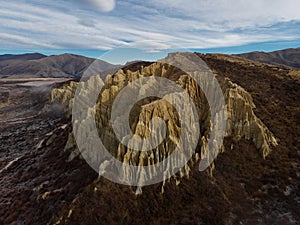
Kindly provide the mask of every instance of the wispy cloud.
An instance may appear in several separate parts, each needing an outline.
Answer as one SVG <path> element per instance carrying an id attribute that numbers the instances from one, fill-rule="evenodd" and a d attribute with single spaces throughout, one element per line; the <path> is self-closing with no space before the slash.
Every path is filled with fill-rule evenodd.
<path id="1" fill-rule="evenodd" d="M 84 6 L 91 7 L 89 8 L 96 9 L 102 11 L 107 11 L 105 12 L 112 11 L 115 7 L 115 0 L 72 0 Z"/>
<path id="2" fill-rule="evenodd" d="M 163 1 L 153 0 L 144 1 L 136 0 L 121 0 L 116 2 L 111 0 L 75 0 L 71 1 L 61 0 L 54 0 L 48 3 L 35 0 L 13 0 L 2 2 L 0 9 L 0 48 L 13 48 L 36 49 L 40 48 L 53 49 L 99 49 L 106 50 L 135 41 L 139 42 L 151 39 L 151 44 L 146 45 L 147 49 L 154 51 L 168 47 L 199 48 L 207 48 L 233 46 L 258 42 L 275 41 L 299 39 L 300 35 L 299 27 L 300 23 L 300 7 L 296 0 L 264 0 L 241 1 L 225 0 L 203 0 L 199 1 L 193 0 L 167 0 Z"/>
<path id="3" fill-rule="evenodd" d="M 242 0 L 238 1 L 234 0 L 203 0 L 199 1 L 191 0 L 166 0 L 162 1 L 158 0 L 152 0 L 147 2 L 150 7 L 156 7 L 163 10 L 168 8 L 170 12 L 173 12 L 178 15 L 183 15 L 193 17 L 197 20 L 201 20 L 209 23 L 222 24 L 229 27 L 248 27 L 259 26 L 286 21 L 295 20 L 300 20 L 299 10 L 300 10 L 299 0 Z"/>

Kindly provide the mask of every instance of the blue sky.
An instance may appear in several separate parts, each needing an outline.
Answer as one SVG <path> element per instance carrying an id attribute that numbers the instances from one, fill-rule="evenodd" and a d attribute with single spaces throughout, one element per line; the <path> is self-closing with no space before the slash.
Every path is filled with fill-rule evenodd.
<path id="1" fill-rule="evenodd" d="M 145 43 L 138 47 L 150 53 L 181 48 L 204 52 L 213 52 L 236 53 L 258 50 L 267 51 L 300 46 L 300 5 L 298 0 L 198 0 L 115 0 L 53 0 L 49 1 L 33 0 L 11 0 L 1 2 L 0 11 L 0 54 L 9 53 L 40 52 L 47 54 L 58 54 L 66 52 L 96 57 L 104 53 L 134 42 Z"/>

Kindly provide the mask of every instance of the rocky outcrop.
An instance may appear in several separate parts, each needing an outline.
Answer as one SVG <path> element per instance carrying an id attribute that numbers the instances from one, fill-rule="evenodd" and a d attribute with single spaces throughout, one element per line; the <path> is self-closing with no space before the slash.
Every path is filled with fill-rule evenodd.
<path id="1" fill-rule="evenodd" d="M 148 166 L 148 174 L 151 179 L 152 174 L 155 174 L 155 167 L 150 166 L 162 161 L 172 154 L 179 142 L 182 129 L 180 119 L 187 120 L 193 115 L 185 114 L 184 118 L 179 118 L 179 115 L 172 103 L 160 98 L 149 97 L 137 102 L 135 106 L 131 109 L 129 117 L 130 128 L 133 134 L 141 138 L 146 138 L 151 136 L 150 129 L 152 119 L 158 117 L 162 119 L 166 122 L 166 139 L 153 149 L 146 151 L 136 151 L 144 146 L 134 146 L 128 147 L 117 138 L 112 126 L 111 121 L 112 106 L 118 95 L 126 86 L 139 78 L 148 77 L 163 77 L 175 82 L 179 86 L 188 93 L 190 99 L 196 107 L 199 120 L 199 124 L 189 124 L 192 126 L 200 126 L 200 131 L 199 136 L 192 134 L 188 134 L 185 140 L 192 143 L 195 139 L 199 140 L 197 149 L 190 162 L 190 164 L 186 164 L 180 171 L 179 176 L 188 176 L 190 169 L 189 165 L 198 162 L 204 154 L 211 129 L 211 116 L 207 100 L 203 92 L 193 79 L 180 70 L 172 66 L 157 62 L 133 72 L 129 69 L 124 71 L 121 69 L 111 76 L 109 75 L 104 83 L 99 76 L 91 77 L 88 81 L 79 83 L 72 82 L 68 85 L 62 88 L 53 90 L 51 95 L 52 101 L 56 101 L 69 106 L 69 113 L 71 113 L 74 94 L 77 87 L 89 87 L 84 89 L 80 88 L 77 90 L 92 90 L 101 91 L 96 106 L 90 105 L 87 113 L 83 117 L 87 120 L 95 118 L 99 136 L 105 146 L 113 156 L 120 161 L 130 165 L 141 166 Z M 277 142 L 274 136 L 253 111 L 255 107 L 251 95 L 241 87 L 231 82 L 229 78 L 217 76 L 226 101 L 227 115 L 226 137 L 232 138 L 233 142 L 232 145 L 242 139 L 251 140 L 264 158 L 270 153 L 272 146 L 276 146 Z M 70 134 L 65 150 L 72 150 L 70 154 L 69 160 L 71 160 L 80 154 L 75 144 L 74 135 Z M 93 127 L 86 127 L 82 121 L 73 121 L 74 129 L 90 130 Z M 82 92 L 78 100 L 85 104 L 90 97 L 88 93 Z M 154 81 L 144 85 L 140 92 L 145 92 L 154 88 Z M 192 103 L 175 97 L 170 99 L 180 103 L 180 107 L 185 108 L 185 105 Z M 168 164 L 170 168 L 176 168 L 181 165 L 176 161 L 168 160 Z M 100 174 L 107 173 L 107 163 L 103 162 L 100 166 Z M 162 93 L 169 91 L 167 87 L 161 86 L 157 86 Z M 126 170 L 122 176 L 130 176 L 131 171 Z M 82 139 L 88 141 L 89 137 L 83 135 Z M 218 150 L 223 151 L 224 147 Z M 214 101 L 217 102 L 216 95 Z M 163 134 L 157 136 L 163 137 Z"/>
<path id="2" fill-rule="evenodd" d="M 50 98 L 51 100 L 51 102 L 57 102 L 63 105 L 66 105 L 67 107 L 67 113 L 69 114 L 72 112 L 69 110 L 70 108 L 71 110 L 73 101 L 72 100 L 74 97 L 75 91 L 77 87 L 78 83 L 78 82 L 71 81 L 68 85 L 65 85 L 61 88 L 57 88 L 52 90 Z"/>
<path id="3" fill-rule="evenodd" d="M 241 138 L 245 138 L 247 140 L 252 140 L 256 147 L 256 148 L 260 150 L 264 158 L 269 154 L 271 150 L 271 146 L 277 146 L 277 142 L 274 136 L 258 117 L 254 113 L 253 109 L 255 108 L 251 95 L 248 93 L 241 87 L 235 84 L 228 80 L 228 83 L 230 86 L 226 93 L 228 118 L 227 116 L 227 136 L 231 136 L 235 141 L 239 141 Z"/>

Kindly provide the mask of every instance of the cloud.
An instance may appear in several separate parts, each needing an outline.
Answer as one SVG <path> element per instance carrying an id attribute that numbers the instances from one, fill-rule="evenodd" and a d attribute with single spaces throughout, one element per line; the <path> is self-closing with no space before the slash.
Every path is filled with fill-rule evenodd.
<path id="1" fill-rule="evenodd" d="M 95 9 L 101 11 L 107 12 L 111 11 L 115 8 L 116 2 L 115 4 L 115 0 L 73 0 L 76 2 L 82 5 L 87 6 L 92 9 Z"/>
<path id="2" fill-rule="evenodd" d="M 107 50 L 132 42 L 139 42 L 147 40 L 152 40 L 146 45 L 147 51 L 155 51 L 168 48 L 208 48 L 234 46 L 252 43 L 299 39 L 300 35 L 300 14 L 296 13 L 300 10 L 298 4 L 292 6 L 293 0 L 285 0 L 285 8 L 280 0 L 266 1 L 271 5 L 267 9 L 266 2 L 257 0 L 233 2 L 233 0 L 197 0 L 167 0 L 163 1 L 153 0 L 144 1 L 136 0 L 124 0 L 118 2 L 118 7 L 110 13 L 100 13 L 94 10 L 89 10 L 87 7 L 103 11 L 111 10 L 115 5 L 115 1 L 73 0 L 80 4 L 72 4 L 72 1 L 58 0 L 43 2 L 36 0 L 12 0 L 3 2 L 0 9 L 0 48 L 36 49 L 40 48 L 47 49 L 84 49 Z M 213 2 L 219 2 L 218 6 Z"/>
<path id="3" fill-rule="evenodd" d="M 258 26 L 281 22 L 285 21 L 298 20 L 300 19 L 300 13 L 299 15 L 300 6 L 298 0 L 241 0 L 239 1 L 233 0 L 166 0 L 162 1 L 158 0 L 149 0 L 148 3 L 150 7 L 155 7 L 162 10 L 169 8 L 168 13 L 173 12 L 174 14 L 181 15 L 187 15 L 194 18 L 199 21 L 204 21 L 207 23 L 222 24 L 229 27 L 249 27 Z"/>
<path id="4" fill-rule="evenodd" d="M 167 44 L 167 43 L 162 42 L 153 40 L 146 40 L 144 41 L 138 41 L 130 43 L 124 45 L 124 47 L 129 48 L 138 49 L 143 50 L 147 52 L 159 52 L 161 51 L 170 49 L 172 46 Z"/>

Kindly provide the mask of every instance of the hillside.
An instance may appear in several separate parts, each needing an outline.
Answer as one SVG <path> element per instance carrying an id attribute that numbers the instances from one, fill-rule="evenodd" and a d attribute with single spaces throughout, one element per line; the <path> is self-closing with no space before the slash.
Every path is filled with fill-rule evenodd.
<path id="1" fill-rule="evenodd" d="M 7 78 L 76 78 L 81 77 L 83 73 L 96 59 L 88 58 L 83 56 L 68 54 L 56 55 L 47 57 L 39 54 L 27 54 L 25 55 L 6 55 L 0 56 L 0 76 Z M 100 66 L 105 70 L 109 70 L 115 67 L 113 65 L 100 60 L 97 60 Z"/>
<path id="2" fill-rule="evenodd" d="M 26 54 L 21 54 L 17 55 L 9 54 L 0 55 L 0 61 L 9 60 L 33 60 L 40 59 L 48 56 L 38 53 L 28 53 Z"/>
<path id="3" fill-rule="evenodd" d="M 181 70 L 160 62 L 138 62 L 132 66 L 128 65 L 102 81 L 100 76 L 92 77 L 84 83 L 71 81 L 58 84 L 40 95 L 37 89 L 20 89 L 19 95 L 5 83 L 1 85 L 8 89 L 0 110 L 0 148 L 2 152 L 0 160 L 0 224 L 139 224 L 181 224 L 200 225 L 251 224 L 267 225 L 298 224 L 300 203 L 300 144 L 299 140 L 300 130 L 300 71 L 257 62 L 234 56 L 215 54 L 198 54 L 217 77 L 225 97 L 229 120 L 223 146 L 212 166 L 203 172 L 199 172 L 199 159 L 204 155 L 203 148 L 208 141 L 211 120 L 206 99 L 199 87 Z M 177 83 L 190 95 L 198 111 L 201 135 L 195 154 L 186 166 L 175 175 L 163 182 L 146 186 L 141 189 L 114 183 L 99 175 L 83 160 L 74 141 L 74 132 L 81 127 L 83 143 L 90 143 L 89 127 L 78 121 L 72 126 L 71 110 L 74 92 L 77 87 L 84 87 L 98 91 L 99 86 L 104 82 L 104 89 L 99 95 L 95 119 L 99 135 L 108 149 L 119 161 L 136 165 L 153 165 L 169 155 L 174 149 L 181 128 L 176 110 L 164 100 L 151 97 L 140 101 L 131 109 L 129 121 L 132 131 L 140 136 L 147 135 L 147 125 L 151 119 L 158 116 L 166 120 L 169 137 L 160 145 L 149 152 L 139 153 L 120 144 L 111 129 L 109 122 L 112 104 L 118 94 L 130 81 L 151 76 L 165 77 Z M 89 97 L 83 90 L 80 100 L 85 105 Z M 103 163 L 99 169 L 105 174 L 111 172 Z M 162 84 L 158 84 L 159 91 L 165 92 L 169 89 Z M 153 83 L 149 82 L 142 91 L 153 89 Z M 26 114 L 21 114 L 21 105 L 26 103 Z M 169 166 L 176 168 L 178 162 L 170 160 Z M 179 101 L 181 107 L 185 107 L 188 101 Z M 153 178 L 155 170 L 150 169 L 149 178 Z M 16 106 L 19 112 L 11 118 Z M 89 119 L 92 114 L 87 113 L 84 118 Z M 187 118 L 191 118 L 193 114 L 183 114 Z M 16 99 L 19 105 L 14 106 Z"/>
<path id="4" fill-rule="evenodd" d="M 292 49 L 293 48 L 289 49 L 286 49 L 278 51 L 270 52 L 253 52 L 241 54 L 237 54 L 237 56 L 265 63 L 274 64 L 274 65 L 292 67 L 290 68 L 300 69 L 300 48 L 296 48 Z"/>

